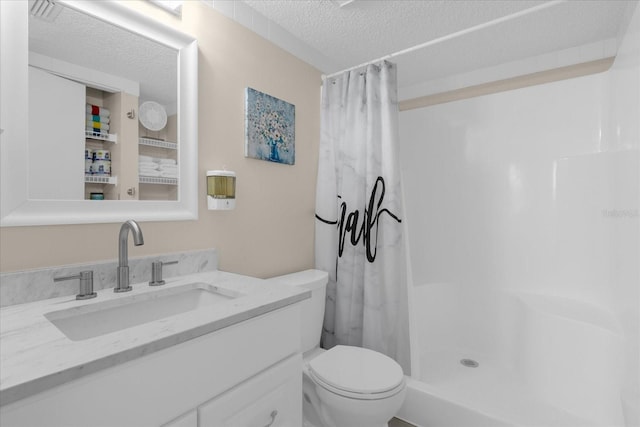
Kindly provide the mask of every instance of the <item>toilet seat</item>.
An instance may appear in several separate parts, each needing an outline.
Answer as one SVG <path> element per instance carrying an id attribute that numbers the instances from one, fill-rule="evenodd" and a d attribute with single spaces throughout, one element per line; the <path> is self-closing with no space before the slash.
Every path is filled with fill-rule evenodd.
<path id="1" fill-rule="evenodd" d="M 385 355 L 368 349 L 350 346 L 336 346 L 307 362 L 309 375 L 317 385 L 335 394 L 350 398 L 365 400 L 384 399 L 398 393 L 405 387 L 404 376 L 401 368 L 397 362 Z"/>

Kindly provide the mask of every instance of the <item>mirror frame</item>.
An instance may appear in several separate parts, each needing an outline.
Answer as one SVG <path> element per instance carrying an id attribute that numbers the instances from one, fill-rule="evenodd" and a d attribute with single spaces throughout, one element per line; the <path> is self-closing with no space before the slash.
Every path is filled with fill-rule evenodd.
<path id="1" fill-rule="evenodd" d="M 141 221 L 159 221 L 194 220 L 198 218 L 198 156 L 198 48 L 196 39 L 118 3 L 107 1 L 58 0 L 61 4 L 170 47 L 178 50 L 178 140 L 179 184 L 177 201 L 155 201 L 123 200 L 98 202 L 86 200 L 36 200 L 28 198 L 28 83 L 27 79 L 28 55 L 28 27 L 29 13 L 27 1 L 11 2 L 0 1 L 1 34 L 0 39 L 0 70 L 2 94 L 0 98 L 0 227 L 121 222 L 130 219 Z"/>

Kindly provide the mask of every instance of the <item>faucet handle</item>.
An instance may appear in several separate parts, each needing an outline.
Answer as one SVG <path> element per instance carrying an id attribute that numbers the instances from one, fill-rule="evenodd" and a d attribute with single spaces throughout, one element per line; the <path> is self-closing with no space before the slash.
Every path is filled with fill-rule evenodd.
<path id="1" fill-rule="evenodd" d="M 97 295 L 93 290 L 93 271 L 89 270 L 83 271 L 76 275 L 57 277 L 53 278 L 54 282 L 78 279 L 80 279 L 79 292 L 76 296 L 76 300 L 81 300 L 90 299 L 96 297 Z"/>
<path id="2" fill-rule="evenodd" d="M 178 264 L 178 259 L 173 261 L 164 262 L 160 261 L 156 261 L 152 263 L 152 277 L 150 283 L 149 281 L 149 286 L 157 286 L 164 285 L 166 282 L 162 278 L 162 269 L 163 265 Z"/>

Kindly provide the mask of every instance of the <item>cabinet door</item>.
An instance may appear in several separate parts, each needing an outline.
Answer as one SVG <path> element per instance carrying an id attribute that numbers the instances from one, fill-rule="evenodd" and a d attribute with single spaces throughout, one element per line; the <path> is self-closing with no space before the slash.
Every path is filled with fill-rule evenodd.
<path id="1" fill-rule="evenodd" d="M 203 405 L 198 409 L 199 415 L 199 427 L 298 427 L 302 425 L 302 360 L 300 354 L 291 357 L 242 383 L 222 395 Z"/>
<path id="2" fill-rule="evenodd" d="M 84 199 L 84 161 L 85 85 L 49 73 L 33 67 L 29 67 L 29 117 L 28 121 L 29 135 L 29 199 L 78 200 Z"/>

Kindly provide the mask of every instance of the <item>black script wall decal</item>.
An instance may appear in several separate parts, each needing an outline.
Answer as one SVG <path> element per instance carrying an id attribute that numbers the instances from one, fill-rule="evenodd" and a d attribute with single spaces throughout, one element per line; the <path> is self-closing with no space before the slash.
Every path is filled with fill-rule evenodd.
<path id="1" fill-rule="evenodd" d="M 360 220 L 360 211 L 357 209 L 349 212 L 346 201 L 341 201 L 339 212 L 339 219 L 332 221 L 321 218 L 317 213 L 315 217 L 326 224 L 337 225 L 339 233 L 338 252 L 338 257 L 342 256 L 346 239 L 348 234 L 351 245 L 356 246 L 361 240 L 366 249 L 366 255 L 368 262 L 373 263 L 376 259 L 379 222 L 380 217 L 383 213 L 388 215 L 399 223 L 401 223 L 401 219 L 386 208 L 380 208 L 383 202 L 386 189 L 384 179 L 379 176 L 374 185 L 369 198 L 368 206 L 364 211 L 364 217 Z M 372 242 L 372 231 L 375 234 Z M 338 199 L 342 200 L 342 196 L 338 195 Z"/>

